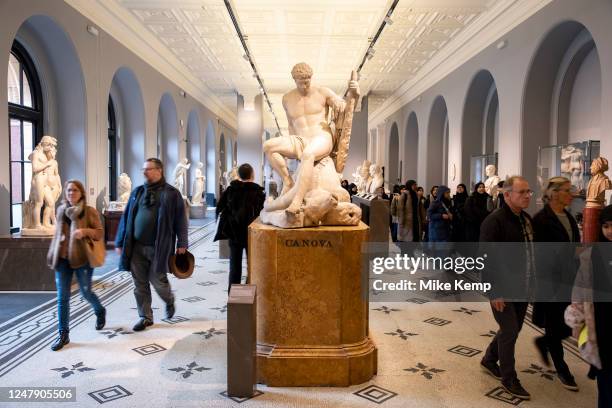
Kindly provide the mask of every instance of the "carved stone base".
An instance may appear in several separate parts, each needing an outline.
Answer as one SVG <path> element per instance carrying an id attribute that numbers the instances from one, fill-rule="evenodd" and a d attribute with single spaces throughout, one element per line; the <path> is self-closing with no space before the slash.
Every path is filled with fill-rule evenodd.
<path id="1" fill-rule="evenodd" d="M 258 381 L 271 386 L 331 386 L 344 387 L 369 381 L 377 370 L 377 349 L 368 336 L 368 310 L 367 287 L 367 276 L 362 280 L 362 272 L 361 245 L 367 241 L 368 227 L 362 223 L 357 226 L 322 226 L 314 228 L 285 229 L 263 224 L 257 220 L 249 226 L 249 253 L 258 255 L 248 257 L 249 283 L 257 285 L 257 359 Z"/>
<path id="2" fill-rule="evenodd" d="M 18 235 L 0 237 L 0 291 L 52 291 L 56 289 L 54 271 L 50 270 L 47 265 L 47 254 L 51 241 L 51 237 L 25 237 Z"/>
<path id="3" fill-rule="evenodd" d="M 189 208 L 189 215 L 190 219 L 202 219 L 206 217 L 206 213 L 207 209 L 206 206 L 202 205 L 191 205 Z"/>
<path id="4" fill-rule="evenodd" d="M 42 227 L 34 229 L 27 228 L 23 228 L 20 232 L 21 236 L 44 237 L 52 237 L 55 233 L 55 226 L 47 228 L 43 227 Z"/>
<path id="5" fill-rule="evenodd" d="M 583 211 L 583 235 L 582 239 L 583 243 L 590 243 L 598 241 L 600 227 L 598 222 L 599 216 L 602 210 L 601 208 L 593 208 L 585 207 Z"/>

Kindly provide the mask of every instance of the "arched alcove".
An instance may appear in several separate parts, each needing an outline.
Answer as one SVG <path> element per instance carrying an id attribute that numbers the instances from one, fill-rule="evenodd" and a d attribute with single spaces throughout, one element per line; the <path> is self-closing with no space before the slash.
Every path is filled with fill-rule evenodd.
<path id="1" fill-rule="evenodd" d="M 160 101 L 158 115 L 158 132 L 160 151 L 160 158 L 164 163 L 166 170 L 166 174 L 171 174 L 178 162 L 179 158 L 179 138 L 177 112 L 174 100 L 169 93 L 164 93 Z"/>
<path id="2" fill-rule="evenodd" d="M 404 182 L 409 179 L 417 180 L 418 164 L 418 149 L 419 133 L 417 116 L 415 112 L 411 112 L 407 120 L 404 142 L 403 170 L 402 180 L 400 181 Z"/>
<path id="3" fill-rule="evenodd" d="M 399 134 L 398 127 L 396 122 L 394 122 L 391 127 L 389 138 L 388 149 L 388 170 L 386 175 L 387 183 L 390 190 L 394 184 L 398 184 L 400 179 L 399 168 Z"/>
<path id="4" fill-rule="evenodd" d="M 189 195 L 191 195 L 194 181 L 195 181 L 195 172 L 198 162 L 204 162 L 201 156 L 201 148 L 199 119 L 196 111 L 192 110 L 188 116 L 186 132 L 187 140 L 187 152 L 188 158 L 191 164 L 188 174 L 189 173 L 187 190 Z"/>
<path id="5" fill-rule="evenodd" d="M 601 140 L 601 70 L 596 46 L 590 33 L 582 24 L 575 21 L 566 21 L 552 28 L 543 39 L 533 57 L 525 85 L 523 101 L 522 146 L 521 174 L 528 180 L 533 190 L 538 191 L 547 178 L 560 172 L 560 158 L 554 155 L 545 159 L 538 169 L 538 149 L 545 146 L 572 143 L 589 140 Z"/>
<path id="6" fill-rule="evenodd" d="M 471 164 L 473 156 L 492 155 L 497 151 L 498 135 L 498 117 L 499 113 L 497 88 L 493 77 L 488 70 L 480 70 L 473 78 L 467 91 L 463 109 L 461 141 L 461 182 L 467 184 L 471 177 Z M 476 173 L 481 174 L 483 170 L 480 161 L 476 165 Z M 481 177 L 476 180 L 471 180 L 475 182 L 480 181 Z"/>
<path id="7" fill-rule="evenodd" d="M 215 172 L 217 168 L 215 141 L 216 138 L 213 123 L 210 119 L 207 123 L 206 132 L 205 155 L 206 183 L 206 196 L 208 205 L 213 205 L 218 177 Z"/>
<path id="8" fill-rule="evenodd" d="M 86 100 L 84 82 L 80 61 L 72 41 L 64 29 L 52 18 L 42 15 L 34 15 L 25 20 L 18 30 L 15 37 L 31 57 L 39 76 L 42 89 L 43 107 L 43 133 L 58 138 L 57 159 L 62 180 L 73 178 L 86 181 Z"/>
<path id="9" fill-rule="evenodd" d="M 446 103 L 442 95 L 435 97 L 431 110 L 428 124 L 427 151 L 427 160 L 426 189 L 433 185 L 448 184 L 448 178 L 448 112 Z"/>
<path id="10" fill-rule="evenodd" d="M 129 67 L 121 67 L 114 73 L 109 93 L 113 101 L 115 113 L 117 138 L 117 150 L 118 165 L 117 173 L 125 172 L 131 177 L 134 186 L 141 184 L 144 180 L 140 169 L 145 159 L 145 122 L 144 103 L 140 84 L 134 72 Z"/>

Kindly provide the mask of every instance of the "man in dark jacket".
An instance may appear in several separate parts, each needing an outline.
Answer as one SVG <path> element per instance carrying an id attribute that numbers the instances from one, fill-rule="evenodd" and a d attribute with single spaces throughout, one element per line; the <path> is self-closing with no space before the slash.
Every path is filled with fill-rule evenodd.
<path id="1" fill-rule="evenodd" d="M 239 180 L 232 181 L 221 197 L 216 208 L 216 216 L 221 216 L 216 235 L 214 240 L 229 239 L 230 255 L 230 267 L 228 291 L 232 284 L 240 284 L 242 272 L 242 260 L 243 248 L 248 253 L 248 227 L 258 216 L 263 207 L 265 196 L 263 188 L 254 182 L 254 171 L 250 164 L 242 164 L 238 169 Z"/>
<path id="2" fill-rule="evenodd" d="M 134 292 L 140 319 L 133 328 L 134 331 L 141 331 L 153 324 L 153 315 L 151 307 L 151 292 L 149 283 L 152 284 L 158 294 L 166 304 L 166 318 L 173 318 L 175 311 L 175 301 L 166 275 L 169 271 L 169 257 L 176 249 L 176 254 L 184 254 L 188 246 L 188 223 L 183 199 L 181 193 L 165 181 L 162 162 L 155 158 L 149 158 L 144 162 L 143 173 L 146 181 L 144 185 L 139 186 L 132 191 L 121 219 L 115 242 L 116 250 L 120 255 L 120 269 L 131 271 L 135 287 Z"/>
<path id="3" fill-rule="evenodd" d="M 493 286 L 489 294 L 493 315 L 499 326 L 499 330 L 488 347 L 480 365 L 494 377 L 501 380 L 503 388 L 509 393 L 519 398 L 530 399 L 530 394 L 520 385 L 515 368 L 515 345 L 526 314 L 528 293 L 534 284 L 535 274 L 535 259 L 533 243 L 534 235 L 531 218 L 524 210 L 529 206 L 532 193 L 526 180 L 519 176 L 512 176 L 505 181 L 503 193 L 506 205 L 492 212 L 483 222 L 480 233 L 481 247 L 488 256 L 483 275 L 483 281 L 488 281 Z M 507 242 L 515 244 L 503 245 Z"/>

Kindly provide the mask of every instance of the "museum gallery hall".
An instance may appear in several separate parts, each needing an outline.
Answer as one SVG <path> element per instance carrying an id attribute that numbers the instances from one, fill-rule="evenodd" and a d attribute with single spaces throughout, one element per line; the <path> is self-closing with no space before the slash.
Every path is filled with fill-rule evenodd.
<path id="1" fill-rule="evenodd" d="M 0 407 L 7 407 L 413 407 L 612 407 L 612 183 L 608 177 L 612 143 L 612 0 L 5 0 L 0 2 L 0 55 L 8 74 L 0 89 L 7 99 L 0 107 L 0 307 Z"/>

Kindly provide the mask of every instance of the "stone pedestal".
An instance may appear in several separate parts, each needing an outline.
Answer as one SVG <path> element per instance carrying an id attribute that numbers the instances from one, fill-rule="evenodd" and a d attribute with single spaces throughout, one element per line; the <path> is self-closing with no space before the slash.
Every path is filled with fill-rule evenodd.
<path id="1" fill-rule="evenodd" d="M 249 398 L 253 396 L 256 390 L 256 285 L 239 285 L 233 284 L 228 297 L 227 308 L 227 392 L 229 397 Z"/>
<path id="2" fill-rule="evenodd" d="M 114 242 L 123 212 L 124 211 L 107 211 L 109 210 L 103 212 L 104 218 L 104 222 L 105 240 L 107 248 L 114 248 Z"/>
<path id="3" fill-rule="evenodd" d="M 51 237 L 25 237 L 18 235 L 0 237 L 0 291 L 54 291 L 56 288 L 54 271 L 48 268 L 46 258 L 51 241 Z"/>
<path id="4" fill-rule="evenodd" d="M 206 217 L 206 215 L 207 207 L 203 205 L 193 205 L 189 207 L 189 215 L 190 219 L 202 219 Z"/>
<path id="5" fill-rule="evenodd" d="M 599 231 L 599 223 L 598 221 L 601 210 L 600 208 L 595 208 L 585 207 L 583 211 L 583 235 L 582 239 L 583 243 L 590 243 L 598 241 Z"/>
<path id="6" fill-rule="evenodd" d="M 257 363 L 258 381 L 271 386 L 331 386 L 344 387 L 369 381 L 377 370 L 377 349 L 368 336 L 368 304 L 366 287 L 368 280 L 362 277 L 361 244 L 367 241 L 368 228 L 364 223 L 351 227 L 337 227 L 327 226 L 297 229 L 282 229 L 256 221 L 249 226 L 249 253 L 257 256 L 248 256 L 249 283 L 257 285 Z"/>

